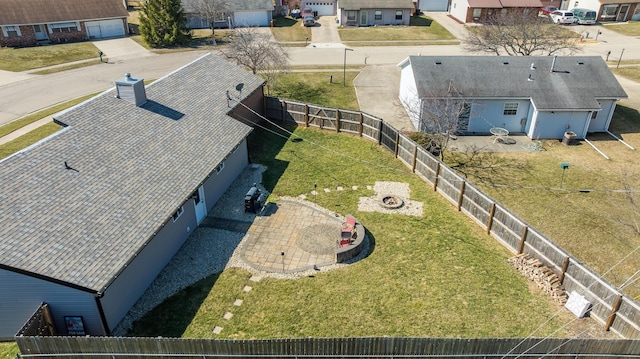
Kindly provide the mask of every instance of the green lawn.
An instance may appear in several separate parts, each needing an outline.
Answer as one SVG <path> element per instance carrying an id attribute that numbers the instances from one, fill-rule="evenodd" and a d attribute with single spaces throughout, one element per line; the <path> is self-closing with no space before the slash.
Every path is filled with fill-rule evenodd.
<path id="1" fill-rule="evenodd" d="M 51 122 L 25 134 L 10 142 L 0 145 L 0 159 L 7 157 L 14 153 L 19 151 L 40 140 L 56 132 L 62 128 L 55 123 Z"/>
<path id="2" fill-rule="evenodd" d="M 353 191 L 322 193 L 312 200 L 323 207 L 342 214 L 352 213 L 366 226 L 373 242 L 371 253 L 361 261 L 344 268 L 294 280 L 263 279 L 257 283 L 249 281 L 250 274 L 242 269 L 231 269 L 205 279 L 170 298 L 137 323 L 131 334 L 137 336 L 174 336 L 208 338 L 249 338 L 377 336 L 480 337 L 525 337 L 561 308 L 544 296 L 530 290 L 530 283 L 506 262 L 510 254 L 495 240 L 484 234 L 477 225 L 455 209 L 387 151 L 367 140 L 308 129 L 297 128 L 295 132 L 303 141 L 286 141 L 258 128 L 249 140 L 252 160 L 268 167 L 263 183 L 272 193 L 271 199 L 308 193 L 315 182 L 320 188 L 357 185 L 360 189 Z M 358 211 L 358 198 L 374 194 L 365 188 L 376 181 L 394 181 L 408 183 L 411 188 L 411 200 L 423 202 L 424 214 L 420 217 Z M 541 336 L 549 334 L 571 317 L 563 310 L 560 315 L 535 334 Z M 211 332 L 216 324 L 225 327 L 220 337 Z M 223 322 L 222 315 L 229 310 L 233 312 L 233 318 Z M 242 307 L 233 306 L 234 299 L 243 299 Z M 241 290 L 246 284 L 254 287 L 249 293 Z M 561 329 L 555 336 L 567 335 Z"/>
<path id="3" fill-rule="evenodd" d="M 640 165 L 637 160 L 637 151 L 632 151 L 606 134 L 588 135 L 591 142 L 612 159 L 608 161 L 584 142 L 577 146 L 566 147 L 557 141 L 544 141 L 544 151 L 532 153 L 509 153 L 479 154 L 478 158 L 483 158 L 484 162 L 482 168 L 463 168 L 471 181 L 478 182 L 480 188 L 590 267 L 616 285 L 620 285 L 640 268 L 640 255 L 634 251 L 640 247 L 640 236 L 632 229 L 640 215 L 640 207 L 631 204 L 625 193 L 610 191 L 628 188 L 637 190 L 640 186 Z M 616 110 L 610 127 L 611 131 L 636 148 L 640 149 L 640 116 L 638 110 L 619 105 Z M 633 297 L 640 296 L 640 281 L 624 288 Z M 562 179 L 562 162 L 570 165 Z M 580 189 L 592 189 L 590 193 L 579 192 Z M 564 190 L 554 190 L 550 188 L 559 188 L 562 181 Z M 525 189 L 516 186 L 530 187 Z"/>
<path id="4" fill-rule="evenodd" d="M 415 45 L 415 43 L 409 40 L 423 41 L 427 40 L 431 41 L 436 40 L 456 40 L 456 38 L 438 23 L 427 17 L 411 17 L 411 26 L 385 26 L 363 27 L 338 27 L 339 34 L 342 41 L 347 42 L 372 41 L 406 41 L 406 45 Z M 394 43 L 395 46 L 404 44 L 402 43 Z"/>
<path id="5" fill-rule="evenodd" d="M 276 41 L 281 42 L 299 42 L 302 47 L 307 41 L 310 43 L 312 39 L 311 28 L 302 26 L 300 19 L 296 20 L 288 16 L 286 17 L 278 17 L 274 18 L 275 22 L 275 27 L 271 28 L 271 31 Z"/>
<path id="6" fill-rule="evenodd" d="M 0 70 L 4 70 L 18 72 L 43 67 L 61 64 L 85 59 L 98 58 L 98 49 L 90 42 L 79 42 L 81 43 L 62 44 L 22 48 L 0 48 Z"/>
<path id="7" fill-rule="evenodd" d="M 601 23 L 606 27 L 606 29 L 614 31 L 624 35 L 632 36 L 636 36 L 636 37 L 640 36 L 640 21 L 633 21 L 623 24 L 613 24 L 609 25 L 605 23 Z"/>
<path id="8" fill-rule="evenodd" d="M 16 343 L 14 342 L 0 342 L 0 359 L 14 359 L 17 353 L 19 353 L 18 347 Z"/>
<path id="9" fill-rule="evenodd" d="M 610 69 L 614 72 L 614 74 L 622 76 L 634 81 L 640 83 L 640 65 L 638 66 L 632 66 L 624 67 L 624 66 L 617 69 L 615 67 Z"/>
<path id="10" fill-rule="evenodd" d="M 355 89 L 353 85 L 353 80 L 358 73 L 352 71 L 346 72 L 346 86 L 343 85 L 344 74 L 342 69 L 336 69 L 323 72 L 291 72 L 283 76 L 280 80 L 276 88 L 271 92 L 271 96 L 317 104 L 325 106 L 357 110 L 359 107 L 355 93 Z M 332 77 L 332 84 L 330 81 Z"/>

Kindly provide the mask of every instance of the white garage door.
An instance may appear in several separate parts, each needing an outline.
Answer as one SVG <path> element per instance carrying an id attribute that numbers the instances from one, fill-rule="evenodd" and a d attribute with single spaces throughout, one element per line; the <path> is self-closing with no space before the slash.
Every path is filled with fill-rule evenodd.
<path id="1" fill-rule="evenodd" d="M 234 25 L 237 27 L 245 27 L 268 26 L 269 24 L 269 17 L 267 11 L 235 11 L 234 14 Z"/>
<path id="2" fill-rule="evenodd" d="M 424 1 L 424 0 L 420 2 L 420 10 L 425 11 L 447 11 L 448 9 L 448 5 L 449 1 L 447 0 L 436 0 Z"/>
<path id="3" fill-rule="evenodd" d="M 121 36 L 125 36 L 125 31 L 123 21 L 119 19 L 113 20 L 107 20 L 87 22 L 85 24 L 89 38 L 103 38 Z"/>
<path id="4" fill-rule="evenodd" d="M 318 16 L 333 16 L 337 14 L 335 14 L 334 5 L 333 1 L 325 1 L 327 2 L 319 1 L 309 1 L 305 3 L 305 7 L 310 7 L 313 11 L 318 13 Z"/>

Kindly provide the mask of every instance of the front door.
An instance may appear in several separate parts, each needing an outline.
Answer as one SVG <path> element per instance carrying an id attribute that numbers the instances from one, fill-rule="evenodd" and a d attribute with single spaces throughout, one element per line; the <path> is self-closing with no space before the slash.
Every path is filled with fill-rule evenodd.
<path id="1" fill-rule="evenodd" d="M 192 196 L 194 202 L 196 218 L 198 225 L 206 217 L 207 211 L 205 201 L 205 196 L 204 187 L 200 186 L 196 192 Z"/>
<path id="2" fill-rule="evenodd" d="M 625 21 L 629 9 L 629 5 L 621 5 L 620 10 L 619 12 L 616 20 L 619 21 Z"/>
<path id="3" fill-rule="evenodd" d="M 362 26 L 366 26 L 368 25 L 367 20 L 367 12 L 364 10 L 362 10 L 361 13 L 360 25 Z"/>
<path id="4" fill-rule="evenodd" d="M 37 24 L 39 25 L 33 25 L 33 27 L 35 35 L 36 40 L 47 40 L 48 38 L 47 34 L 44 29 L 43 25 Z"/>

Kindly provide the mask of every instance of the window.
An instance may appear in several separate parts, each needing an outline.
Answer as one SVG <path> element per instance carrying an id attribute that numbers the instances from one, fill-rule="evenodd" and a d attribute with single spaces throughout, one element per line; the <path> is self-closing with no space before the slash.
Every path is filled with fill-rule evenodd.
<path id="1" fill-rule="evenodd" d="M 473 11 L 473 17 L 475 18 L 479 18 L 481 16 L 482 10 L 481 8 L 474 8 Z"/>
<path id="2" fill-rule="evenodd" d="M 57 32 L 61 33 L 66 32 L 72 32 L 77 31 L 77 24 L 74 22 L 70 22 L 68 23 L 64 23 L 52 24 L 51 27 L 53 33 Z"/>
<path id="3" fill-rule="evenodd" d="M 182 205 L 172 216 L 173 222 L 177 221 L 184 212 L 184 208 Z"/>
<path id="4" fill-rule="evenodd" d="M 375 20 L 382 20 L 382 10 L 375 10 Z"/>
<path id="5" fill-rule="evenodd" d="M 224 166 L 224 162 L 223 162 L 219 164 L 215 169 L 216 174 L 218 174 L 223 170 Z"/>
<path id="6" fill-rule="evenodd" d="M 593 120 L 597 118 L 598 112 L 599 111 L 593 111 L 591 115 L 591 119 Z"/>
<path id="7" fill-rule="evenodd" d="M 516 115 L 517 113 L 518 107 L 518 103 L 505 103 L 504 108 L 503 115 Z"/>
<path id="8" fill-rule="evenodd" d="M 619 5 L 604 5 L 603 7 L 602 16 L 600 17 L 605 18 L 615 18 L 617 12 L 618 6 Z"/>
<path id="9" fill-rule="evenodd" d="M 6 37 L 18 37 L 22 35 L 18 26 L 4 26 L 3 28 L 2 26 L 3 34 Z"/>
<path id="10" fill-rule="evenodd" d="M 351 11 L 347 11 L 347 20 L 350 21 L 355 21 L 356 19 L 356 11 L 350 10 Z"/>
<path id="11" fill-rule="evenodd" d="M 398 20 L 402 20 L 403 18 L 403 10 L 396 10 L 396 12 L 395 19 Z"/>

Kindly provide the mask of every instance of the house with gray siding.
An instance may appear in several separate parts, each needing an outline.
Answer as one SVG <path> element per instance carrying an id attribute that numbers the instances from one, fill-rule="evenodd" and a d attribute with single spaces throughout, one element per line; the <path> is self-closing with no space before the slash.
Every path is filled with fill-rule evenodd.
<path id="1" fill-rule="evenodd" d="M 70 317 L 82 325 L 86 335 L 108 335 L 125 315 L 248 163 L 247 137 L 253 128 L 234 117 L 236 112 L 242 112 L 241 121 L 248 122 L 256 120 L 239 102 L 263 114 L 263 79 L 209 53 L 145 87 L 142 79 L 127 75 L 116 82 L 116 87 L 54 116 L 54 121 L 64 127 L 57 133 L 1 161 L 0 170 L 0 319 L 0 339 L 12 338 L 42 303 L 48 303 L 56 333 L 60 335 L 78 334 L 68 327 Z"/>
<path id="2" fill-rule="evenodd" d="M 409 25 L 411 15 L 414 10 L 414 5 L 412 0 L 337 0 L 337 15 L 338 23 L 342 26 L 364 26 L 387 25 Z"/>
<path id="3" fill-rule="evenodd" d="M 450 98 L 452 93 L 466 103 L 469 110 L 462 114 L 459 123 L 459 131 L 465 133 L 489 133 L 491 128 L 497 127 L 504 128 L 513 133 L 525 133 L 530 139 L 562 139 L 565 132 L 574 132 L 577 139 L 584 139 L 589 132 L 604 132 L 608 130 L 617 101 L 628 96 L 602 58 L 597 56 L 572 57 L 528 56 L 411 56 L 400 62 L 401 76 L 399 88 L 399 97 L 414 125 L 419 131 L 429 131 L 421 120 L 434 101 Z"/>
<path id="4" fill-rule="evenodd" d="M 272 0 L 226 0 L 223 2 L 213 2 L 210 0 L 182 0 L 182 5 L 188 21 L 187 27 L 192 29 L 207 28 L 211 28 L 209 21 L 201 15 L 202 9 L 206 9 L 215 14 L 214 28 L 220 28 L 251 27 L 264 27 L 269 26 L 273 16 L 273 12 L 275 8 Z"/>

